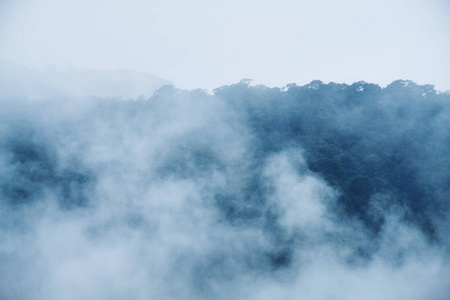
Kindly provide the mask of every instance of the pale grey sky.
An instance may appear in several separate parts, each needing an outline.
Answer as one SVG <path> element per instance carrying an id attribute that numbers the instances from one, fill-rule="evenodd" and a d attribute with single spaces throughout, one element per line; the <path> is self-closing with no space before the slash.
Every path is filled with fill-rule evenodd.
<path id="1" fill-rule="evenodd" d="M 255 82 L 273 86 L 281 86 L 293 82 L 304 84 L 316 79 L 347 83 L 363 80 L 384 85 L 396 79 L 410 79 L 420 84 L 435 84 L 437 89 L 450 91 L 450 5 L 448 0 L 388 0 L 366 1 L 347 0 L 339 1 L 330 0 L 308 1 L 281 0 L 275 1 L 238 0 L 220 1 L 195 0 L 189 1 L 163 0 L 0 0 L 0 58 L 37 68 L 53 65 L 59 68 L 131 69 L 153 73 L 171 81 L 181 88 L 212 88 L 236 82 L 243 78 L 252 78 Z"/>

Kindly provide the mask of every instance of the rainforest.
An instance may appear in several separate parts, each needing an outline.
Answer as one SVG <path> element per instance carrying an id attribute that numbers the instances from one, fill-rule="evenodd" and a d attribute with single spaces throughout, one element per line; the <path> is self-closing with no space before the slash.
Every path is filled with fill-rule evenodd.
<path id="1" fill-rule="evenodd" d="M 98 92 L 99 82 L 90 85 L 89 94 L 74 94 L 73 86 L 53 88 L 44 82 L 39 87 L 5 76 L 0 95 L 0 299 L 370 299 L 446 299 L 450 293 L 450 227 L 450 94 L 409 80 L 397 80 L 384 87 L 363 81 L 347 84 L 315 80 L 306 85 L 288 84 L 282 87 L 255 86 L 249 78 L 208 91 L 179 89 L 159 78 L 140 80 L 142 85 L 152 89 L 149 97 L 127 92 L 130 84 L 120 89 L 121 82 L 132 82 L 141 75 L 121 75 L 113 80 L 116 93 Z"/>

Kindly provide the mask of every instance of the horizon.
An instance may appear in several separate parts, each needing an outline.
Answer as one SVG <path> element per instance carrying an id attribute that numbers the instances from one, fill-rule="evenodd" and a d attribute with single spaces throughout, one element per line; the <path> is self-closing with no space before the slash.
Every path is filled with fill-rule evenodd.
<path id="1" fill-rule="evenodd" d="M 211 89 L 238 81 L 244 78 L 252 78 L 255 83 L 270 86 L 282 86 L 289 83 L 305 84 L 313 80 L 348 83 L 363 81 L 385 85 L 399 78 L 411 80 L 420 84 L 431 84 L 441 91 L 450 90 L 450 19 L 450 4 L 444 0 L 430 1 L 373 1 L 362 4 L 357 0 L 308 2 L 285 0 L 276 4 L 261 3 L 251 0 L 242 3 L 235 1 L 219 4 L 214 4 L 201 0 L 188 3 L 172 0 L 167 2 L 135 0 L 124 2 L 86 1 L 22 0 L 18 1 L 5 1 L 0 4 L 0 58 L 33 68 L 44 69 L 49 65 L 65 71 L 72 68 L 83 69 L 113 70 L 126 69 L 154 74 L 174 83 L 178 87 L 185 89 Z"/>
<path id="2" fill-rule="evenodd" d="M 209 88 L 193 87 L 195 88 L 183 88 L 156 74 L 144 71 L 138 71 L 130 69 L 98 69 L 88 68 L 82 69 L 72 68 L 68 69 L 60 68 L 54 65 L 49 65 L 43 68 L 36 68 L 30 67 L 11 61 L 0 59 L 0 70 L 3 65 L 7 65 L 14 68 L 23 68 L 29 72 L 46 73 L 54 73 L 69 74 L 84 73 L 88 72 L 101 73 L 104 75 L 110 74 L 116 74 L 120 73 L 125 74 L 133 74 L 153 77 L 153 80 L 158 80 L 164 82 L 166 82 L 159 87 L 166 85 L 171 85 L 178 89 L 190 91 L 200 89 L 210 93 L 214 93 L 214 91 L 222 87 L 238 84 L 247 80 L 249 86 L 256 86 L 260 85 L 265 87 L 283 89 L 290 85 L 296 85 L 301 87 L 309 84 L 315 81 L 319 81 L 325 84 L 341 84 L 350 86 L 361 82 L 370 84 L 374 84 L 384 89 L 385 88 L 395 82 L 400 81 L 411 82 L 419 86 L 425 86 L 429 85 L 433 86 L 434 90 L 439 93 L 450 93 L 450 89 L 445 90 L 441 90 L 431 83 L 423 83 L 423 84 L 407 78 L 398 78 L 384 84 L 362 80 L 350 82 L 324 81 L 318 78 L 302 84 L 295 82 L 287 82 L 283 85 L 273 86 L 257 82 L 251 78 L 242 78 L 236 81 L 225 84 L 220 86 Z M 143 91 L 142 96 L 150 97 L 152 95 Z M 128 98 L 137 98 L 137 96 Z M 99 95 L 93 95 L 94 96 L 101 96 Z"/>

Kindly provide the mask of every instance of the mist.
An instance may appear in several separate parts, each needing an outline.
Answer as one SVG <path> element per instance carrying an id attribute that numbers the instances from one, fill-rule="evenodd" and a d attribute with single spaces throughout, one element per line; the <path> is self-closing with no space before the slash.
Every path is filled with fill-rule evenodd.
<path id="1" fill-rule="evenodd" d="M 395 81 L 385 88 L 363 82 L 347 85 L 315 81 L 303 86 L 291 84 L 279 89 L 251 85 L 249 79 L 221 87 L 210 93 L 203 90 L 183 90 L 166 84 L 147 97 L 126 99 L 109 95 L 74 95 L 70 85 L 67 93 L 35 96 L 20 90 L 0 97 L 1 144 L 0 299 L 12 299 L 316 299 L 447 299 L 450 294 L 448 220 L 449 94 L 436 92 L 432 86 L 422 86 L 406 80 Z"/>
<path id="2" fill-rule="evenodd" d="M 212 1 L 145 0 L 113 1 L 95 0 L 0 0 L 0 300 L 152 299 L 164 300 L 375 299 L 445 300 L 450 298 L 450 55 L 450 6 L 446 0 L 312 1 Z"/>
<path id="3" fill-rule="evenodd" d="M 447 0 L 421 1 L 388 0 L 368 1 L 346 0 L 337 2 L 330 0 L 306 1 L 283 0 L 276 2 L 249 0 L 242 1 L 232 0 L 222 3 L 200 0 L 186 2 L 177 0 L 140 0 L 118 1 L 92 0 L 2 0 L 0 4 L 0 58 L 41 70 L 53 65 L 62 70 L 80 69 L 109 70 L 129 69 L 159 75 L 180 88 L 191 89 L 201 88 L 209 90 L 238 81 L 243 78 L 253 78 L 256 83 L 274 87 L 294 82 L 303 85 L 315 80 L 351 83 L 363 80 L 384 86 L 400 78 L 409 79 L 421 84 L 434 84 L 439 91 L 450 90 L 450 46 L 449 21 L 450 7 Z"/>
<path id="4" fill-rule="evenodd" d="M 6 98 L 27 98 L 32 100 L 65 99 L 85 99 L 94 97 L 107 98 L 115 98 L 123 100 L 142 97 L 142 98 L 149 97 L 159 88 L 164 85 L 171 84 L 170 82 L 152 74 L 123 69 L 114 71 L 89 69 L 85 70 L 79 70 L 75 69 L 67 70 L 61 70 L 49 65 L 46 69 L 42 70 L 31 68 L 4 60 L 0 60 L 0 81 L 1 97 Z"/>

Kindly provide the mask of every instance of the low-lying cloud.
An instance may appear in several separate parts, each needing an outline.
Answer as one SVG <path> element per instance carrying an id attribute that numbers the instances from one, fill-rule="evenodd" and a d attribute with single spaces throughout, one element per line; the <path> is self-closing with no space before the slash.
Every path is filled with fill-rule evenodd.
<path id="1" fill-rule="evenodd" d="M 417 218 L 408 201 L 401 198 L 411 196 L 401 190 L 365 190 L 366 177 L 353 176 L 347 191 L 329 177 L 338 167 L 311 151 L 307 139 L 296 144 L 288 131 L 290 115 L 283 110 L 286 102 L 276 105 L 276 95 L 287 95 L 299 87 L 293 86 L 287 91 L 249 86 L 242 82 L 229 87 L 223 87 L 210 96 L 201 90 L 183 91 L 165 85 L 150 98 L 130 101 L 91 99 L 81 101 L 57 99 L 34 101 L 9 98 L 1 101 L 0 144 L 1 183 L 0 240 L 0 299 L 358 299 L 446 299 L 450 294 L 447 241 L 440 238 L 447 215 L 437 217 L 433 224 L 436 235 L 429 234 L 419 223 L 433 215 L 428 211 L 426 217 Z M 358 132 L 347 123 L 357 122 L 362 109 L 346 107 L 339 114 L 345 131 Z M 436 114 L 431 123 L 448 121 L 448 104 L 442 105 L 432 99 L 444 114 Z M 347 192 L 361 203 L 350 213 L 351 202 L 344 197 Z M 319 153 L 332 152 L 336 160 L 340 149 L 322 147 Z M 442 157 L 438 154 L 420 161 L 426 164 Z M 369 129 L 368 141 L 358 140 L 358 145 L 374 142 Z M 320 98 L 320 89 L 303 87 Z M 430 186 L 444 178 L 440 172 Z M 243 96 L 250 100 L 244 104 L 239 102 Z M 382 109 L 374 104 L 374 115 Z M 441 194 L 446 195 L 446 187 L 442 186 Z M 264 127 L 264 134 L 254 130 Z M 327 162 L 326 173 L 321 166 Z"/>

